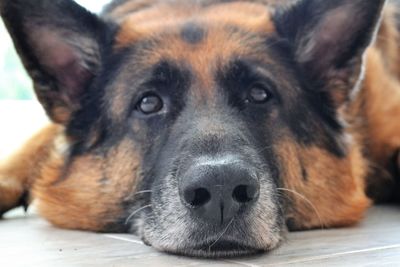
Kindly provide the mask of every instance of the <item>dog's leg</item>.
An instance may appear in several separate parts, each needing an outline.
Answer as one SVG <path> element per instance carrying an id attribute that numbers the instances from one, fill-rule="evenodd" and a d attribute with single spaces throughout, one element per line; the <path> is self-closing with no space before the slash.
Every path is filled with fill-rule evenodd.
<path id="1" fill-rule="evenodd" d="M 29 140 L 23 147 L 4 162 L 0 163 L 0 216 L 9 210 L 19 206 L 24 206 L 26 209 L 31 199 L 30 192 L 35 180 L 40 178 L 41 167 L 46 161 L 53 148 L 54 138 L 61 132 L 61 127 L 54 124 L 43 129 Z"/>

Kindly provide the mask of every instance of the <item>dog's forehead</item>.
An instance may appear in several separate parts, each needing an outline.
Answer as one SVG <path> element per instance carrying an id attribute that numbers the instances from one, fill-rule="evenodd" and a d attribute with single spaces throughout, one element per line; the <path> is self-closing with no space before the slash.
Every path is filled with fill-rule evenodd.
<path id="1" fill-rule="evenodd" d="M 190 91 L 201 99 L 204 95 L 212 97 L 216 88 L 216 75 L 218 71 L 225 68 L 237 59 L 244 58 L 250 61 L 261 61 L 271 63 L 272 58 L 266 53 L 268 36 L 274 37 L 276 33 L 272 17 L 274 12 L 262 4 L 243 2 L 234 2 L 218 4 L 207 6 L 195 5 L 191 4 L 173 5 L 158 5 L 126 16 L 121 23 L 115 39 L 115 49 L 121 51 L 127 49 L 132 52 L 134 56 L 127 55 L 128 60 L 124 60 L 124 65 L 120 69 L 118 76 L 113 83 L 112 97 L 109 98 L 114 100 L 112 106 L 117 106 L 112 110 L 119 110 L 118 114 L 122 114 L 127 104 L 122 105 L 126 100 L 126 93 L 132 90 L 131 84 L 134 70 L 141 78 L 147 75 L 161 62 L 169 62 L 181 69 L 190 71 L 192 88 L 197 89 Z M 138 79 L 133 82 L 138 83 Z"/>
<path id="2" fill-rule="evenodd" d="M 272 19 L 272 12 L 265 5 L 243 2 L 231 2 L 207 6 L 193 5 L 158 5 L 127 16 L 121 24 L 115 40 L 116 50 L 128 47 L 140 47 L 135 49 L 136 55 L 134 64 L 143 68 L 150 68 L 160 62 L 171 61 L 179 65 L 190 68 L 200 86 L 210 88 L 213 76 L 218 67 L 222 67 L 237 58 L 245 57 L 251 59 L 259 59 L 261 53 L 265 52 L 266 37 L 275 33 L 275 29 Z M 146 46 L 141 46 L 144 42 Z"/>
<path id="3" fill-rule="evenodd" d="M 271 18 L 271 11 L 266 5 L 249 2 L 231 2 L 206 6 L 196 5 L 192 3 L 176 5 L 161 4 L 131 14 L 124 17 L 123 21 L 120 22 L 121 26 L 117 40 L 117 45 L 124 46 L 136 41 L 165 32 L 175 31 L 181 29 L 186 24 L 191 21 L 195 21 L 205 26 L 210 27 L 229 25 L 233 25 L 252 32 L 258 32 L 265 33 L 274 31 L 274 27 Z"/>

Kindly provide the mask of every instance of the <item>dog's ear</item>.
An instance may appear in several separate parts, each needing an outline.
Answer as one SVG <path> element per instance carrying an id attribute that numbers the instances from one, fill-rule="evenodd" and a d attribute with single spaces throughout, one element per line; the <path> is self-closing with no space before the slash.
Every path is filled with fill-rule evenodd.
<path id="1" fill-rule="evenodd" d="M 58 123 L 67 123 L 72 113 L 79 108 L 81 99 L 99 70 L 101 62 L 102 47 L 107 35 L 107 25 L 95 15 L 89 12 L 71 0 L 0 0 L 0 8 L 1 14 L 25 67 L 33 80 L 35 91 L 39 100 L 52 120 Z"/>
<path id="2" fill-rule="evenodd" d="M 337 88 L 333 99 L 339 104 L 350 95 L 347 88 L 354 88 L 360 77 L 362 66 L 362 56 L 374 37 L 380 20 L 381 12 L 385 0 L 301 0 L 290 7 L 278 9 L 275 15 L 275 21 L 278 33 L 283 38 L 287 40 L 292 48 L 296 61 L 299 65 L 303 75 L 316 86 L 331 90 L 332 86 Z"/>

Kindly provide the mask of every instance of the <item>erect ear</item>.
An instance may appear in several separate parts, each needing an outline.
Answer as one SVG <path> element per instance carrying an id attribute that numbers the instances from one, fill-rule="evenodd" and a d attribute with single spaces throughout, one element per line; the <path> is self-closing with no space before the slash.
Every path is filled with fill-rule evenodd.
<path id="1" fill-rule="evenodd" d="M 58 123 L 67 123 L 72 113 L 78 109 L 82 97 L 99 70 L 101 62 L 102 46 L 106 42 L 107 30 L 106 23 L 102 22 L 97 16 L 89 12 L 71 0 L 0 0 L 0 8 L 1 14 L 13 40 L 16 48 L 28 72 L 33 79 L 35 91 L 39 100 L 52 120 Z"/>
<path id="2" fill-rule="evenodd" d="M 374 37 L 380 20 L 381 12 L 385 0 L 301 0 L 289 8 L 277 10 L 275 20 L 278 34 L 289 42 L 294 50 L 295 60 L 299 65 L 302 72 L 315 86 L 324 88 L 334 94 L 334 101 L 338 106 L 350 95 L 349 88 L 353 89 L 360 77 L 362 68 L 362 56 Z M 332 92 L 334 86 L 336 91 Z"/>

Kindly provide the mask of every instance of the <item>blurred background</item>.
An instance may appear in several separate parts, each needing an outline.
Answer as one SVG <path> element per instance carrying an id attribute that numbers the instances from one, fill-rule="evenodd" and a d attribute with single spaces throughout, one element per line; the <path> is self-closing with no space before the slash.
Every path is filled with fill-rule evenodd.
<path id="1" fill-rule="evenodd" d="M 13 45 L 1 19 L 0 20 L 0 163 L 21 146 L 30 137 L 49 122 L 40 104 L 37 102 L 33 92 L 31 82 L 16 53 Z M 99 13 L 104 5 L 110 0 L 77 0 L 78 3 L 95 13 Z"/>
<path id="2" fill-rule="evenodd" d="M 9 100 L 27 100 L 35 98 L 31 89 L 31 82 L 22 66 L 22 65 L 15 51 L 12 43 L 2 21 L 0 21 L 0 96 L 0 100 L 8 99 Z M 99 13 L 102 9 L 103 6 L 109 2 L 109 0 L 75 0 L 80 4 L 93 12 Z"/>

